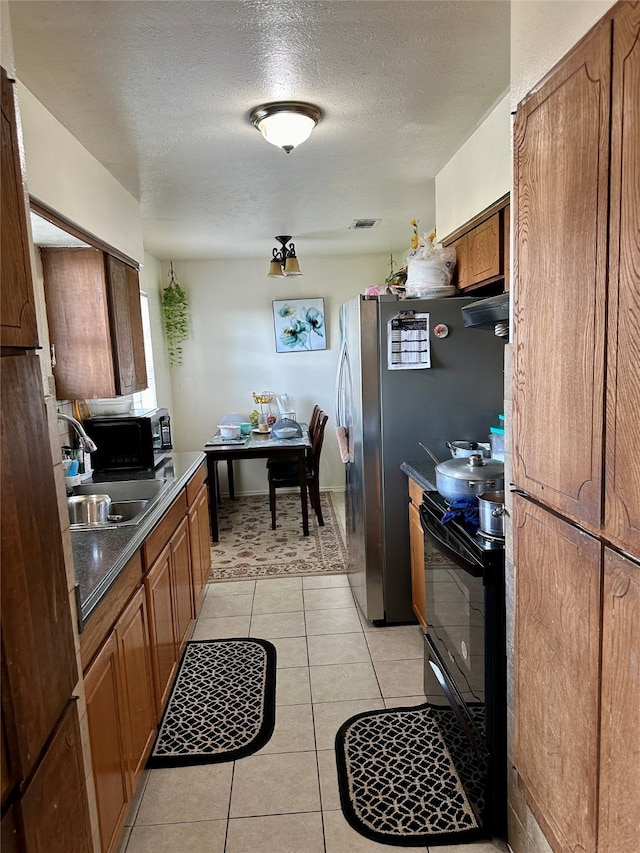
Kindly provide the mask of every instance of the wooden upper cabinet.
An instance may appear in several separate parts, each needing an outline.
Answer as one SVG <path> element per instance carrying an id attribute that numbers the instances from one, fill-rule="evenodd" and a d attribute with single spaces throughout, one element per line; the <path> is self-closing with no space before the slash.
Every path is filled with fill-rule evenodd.
<path id="1" fill-rule="evenodd" d="M 594 29 L 517 111 L 514 128 L 514 244 L 519 248 L 514 259 L 513 476 L 516 485 L 552 508 L 598 532 L 601 520 L 605 318 L 608 225 L 610 86 L 610 22 L 605 22 Z"/>
<path id="2" fill-rule="evenodd" d="M 0 344 L 4 347 L 33 348 L 38 347 L 38 338 L 35 306 L 32 283 L 25 199 L 20 163 L 13 86 L 9 81 L 5 69 L 1 68 L 2 141 L 1 178 L 1 272 L 3 286 L 2 299 L 0 303 Z"/>
<path id="3" fill-rule="evenodd" d="M 613 82 L 611 157 L 611 177 L 607 389 L 606 491 L 604 521 L 605 536 L 626 550 L 640 555 L 640 455 L 637 448 L 638 419 L 640 411 L 640 238 L 640 208 L 638 202 L 638 189 L 640 185 L 640 117 L 638 107 L 640 100 L 640 4 L 624 4 L 613 20 Z"/>
<path id="4" fill-rule="evenodd" d="M 517 568 L 517 595 L 515 615 L 515 766 L 525 784 L 527 801 L 555 851 L 595 851 L 597 795 L 600 624 L 601 589 L 600 585 L 601 547 L 599 541 L 539 506 L 515 494 L 513 503 L 514 561 Z"/>
<path id="5" fill-rule="evenodd" d="M 119 394 L 130 394 L 147 386 L 147 382 L 138 275 L 137 271 L 117 259 L 107 255 L 106 260 L 113 348 L 115 365 L 115 374 L 119 379 Z"/>
<path id="6" fill-rule="evenodd" d="M 54 373 L 57 399 L 98 398 L 133 393 L 147 386 L 137 271 L 97 249 L 65 249 L 41 248 L 50 342 L 55 353 Z"/>
<path id="7" fill-rule="evenodd" d="M 454 282 L 459 292 L 485 290 L 492 286 L 491 292 L 496 293 L 508 288 L 509 268 L 509 220 L 510 210 L 508 196 L 504 196 L 453 233 L 443 240 L 443 245 L 455 247 L 456 253 L 456 267 L 454 275 Z"/>

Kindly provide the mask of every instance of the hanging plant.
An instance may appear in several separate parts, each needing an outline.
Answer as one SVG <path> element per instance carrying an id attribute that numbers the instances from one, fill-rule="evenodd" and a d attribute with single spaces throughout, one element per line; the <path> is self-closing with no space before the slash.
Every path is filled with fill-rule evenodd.
<path id="1" fill-rule="evenodd" d="M 162 292 L 162 303 L 166 338 L 168 347 L 169 363 L 171 367 L 180 366 L 182 362 L 182 352 L 181 343 L 188 338 L 188 298 L 186 293 L 176 280 L 171 260 L 169 273 L 170 283 Z"/>

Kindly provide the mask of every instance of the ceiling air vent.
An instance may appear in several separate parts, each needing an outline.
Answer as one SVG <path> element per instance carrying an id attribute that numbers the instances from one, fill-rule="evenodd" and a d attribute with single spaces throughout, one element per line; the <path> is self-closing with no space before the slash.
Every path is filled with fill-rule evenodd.
<path id="1" fill-rule="evenodd" d="M 369 229 L 373 228 L 377 226 L 381 220 L 377 219 L 356 219 L 351 223 L 350 229 L 362 230 L 363 229 Z"/>

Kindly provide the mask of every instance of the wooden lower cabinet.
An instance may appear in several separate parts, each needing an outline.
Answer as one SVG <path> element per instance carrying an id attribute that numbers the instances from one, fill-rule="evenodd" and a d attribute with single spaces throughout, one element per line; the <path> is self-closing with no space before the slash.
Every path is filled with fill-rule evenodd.
<path id="1" fill-rule="evenodd" d="M 640 653 L 640 564 L 609 549 L 605 549 L 604 566 L 602 678 L 601 733 L 600 758 L 600 783 L 598 853 L 617 853 L 640 850 L 640 822 L 638 815 L 640 800 L 640 674 L 638 666 Z"/>
<path id="2" fill-rule="evenodd" d="M 123 709 L 126 756 L 132 792 L 136 787 L 155 739 L 157 718 L 146 605 L 144 589 L 140 588 L 116 624 L 115 632 L 117 640 L 121 673 L 121 705 Z"/>
<path id="3" fill-rule="evenodd" d="M 188 518 L 185 517 L 176 530 L 170 541 L 172 579 L 174 592 L 175 621 L 177 654 L 179 659 L 187 639 L 190 635 L 194 622 L 191 558 L 189 536 Z"/>
<path id="4" fill-rule="evenodd" d="M 123 825 L 131 795 L 130 778 L 128 770 L 122 711 L 119 697 L 122 692 L 117 637 L 113 631 L 85 674 L 84 678 L 93 772 L 96 792 L 101 853 L 109 853 L 117 848 L 120 831 Z"/>
<path id="5" fill-rule="evenodd" d="M 92 849 L 91 832 L 86 792 L 84 763 L 82 759 L 81 738 L 76 700 L 72 700 L 67 707 L 60 723 L 45 754 L 20 801 L 26 849 L 30 853 L 89 853 Z"/>
<path id="6" fill-rule="evenodd" d="M 155 737 L 157 717 L 152 680 L 151 660 L 144 591 L 140 588 L 122 614 L 101 650 L 85 674 L 85 687 L 93 769 L 96 792 L 102 853 L 116 849 L 124 819 Z"/>
<path id="7" fill-rule="evenodd" d="M 515 766 L 525 786 L 527 802 L 544 831 L 554 851 L 582 851 L 592 853 L 596 850 L 599 686 L 600 664 L 601 545 L 598 540 L 535 504 L 515 494 L 513 505 L 513 522 L 517 596 L 515 618 Z"/>
<path id="8" fill-rule="evenodd" d="M 205 484 L 198 493 L 188 513 L 192 565 L 193 594 L 194 614 L 198 613 L 202 602 L 211 568 L 211 549 L 208 502 L 208 490 Z"/>
<path id="9" fill-rule="evenodd" d="M 157 713 L 159 717 L 168 697 L 177 668 L 178 658 L 176 644 L 175 614 L 173 601 L 174 597 L 172 586 L 171 559 L 171 550 L 168 543 L 149 570 L 144 582 L 149 618 L 153 672 Z"/>
<path id="10" fill-rule="evenodd" d="M 424 535 L 420 518 L 419 509 L 422 499 L 422 488 L 414 481 L 409 478 L 409 528 L 411 575 L 412 608 L 422 630 L 426 633 L 426 607 L 424 561 Z"/>

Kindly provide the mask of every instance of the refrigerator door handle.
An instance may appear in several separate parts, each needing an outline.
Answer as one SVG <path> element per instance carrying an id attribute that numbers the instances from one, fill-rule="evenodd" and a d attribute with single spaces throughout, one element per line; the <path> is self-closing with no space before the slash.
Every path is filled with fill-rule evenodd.
<path id="1" fill-rule="evenodd" d="M 336 418 L 336 423 L 338 427 L 343 427 L 348 430 L 349 425 L 347 422 L 347 413 L 350 401 L 346 399 L 348 394 L 349 371 L 347 347 L 346 340 L 343 340 L 339 354 L 336 378 L 335 400 Z"/>

